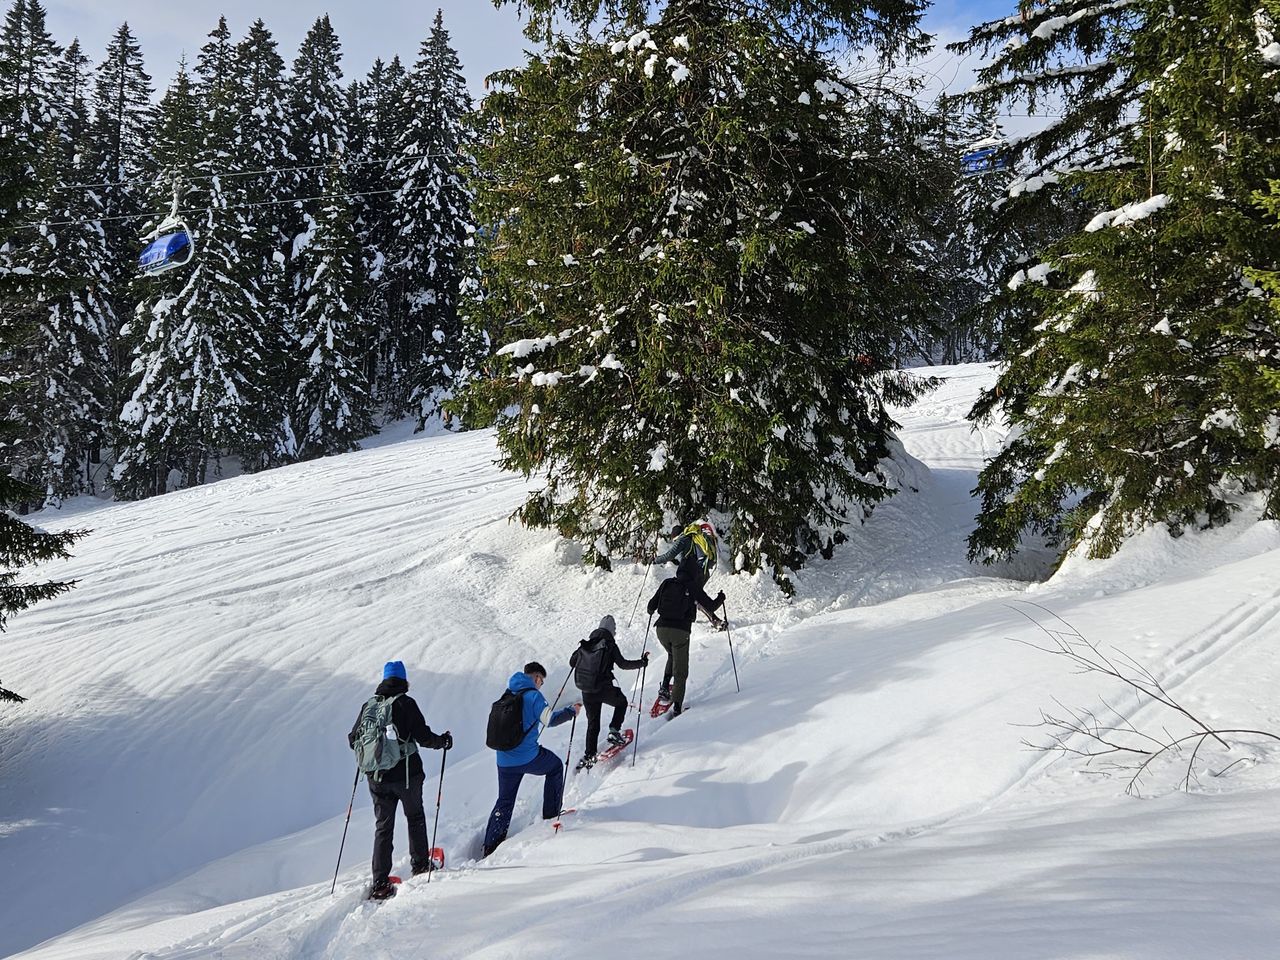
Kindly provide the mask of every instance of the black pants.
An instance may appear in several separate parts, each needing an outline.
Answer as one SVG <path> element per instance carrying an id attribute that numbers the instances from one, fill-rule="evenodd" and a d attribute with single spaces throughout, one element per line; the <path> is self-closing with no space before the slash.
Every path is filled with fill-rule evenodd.
<path id="1" fill-rule="evenodd" d="M 601 722 L 601 711 L 604 704 L 612 705 L 614 709 L 610 728 L 620 728 L 625 718 L 629 703 L 627 696 L 617 686 L 611 686 L 604 689 L 583 694 L 582 701 L 587 717 L 586 743 L 584 756 L 593 756 L 597 753 Z"/>
<path id="2" fill-rule="evenodd" d="M 372 864 L 372 875 L 375 883 L 386 879 L 391 871 L 395 815 L 398 803 L 403 805 L 408 828 L 411 862 L 414 869 L 426 868 L 430 860 L 430 850 L 426 826 L 426 816 L 423 804 L 424 774 L 412 775 L 407 787 L 402 777 L 389 777 L 381 782 L 368 781 L 375 814 L 375 831 Z"/>

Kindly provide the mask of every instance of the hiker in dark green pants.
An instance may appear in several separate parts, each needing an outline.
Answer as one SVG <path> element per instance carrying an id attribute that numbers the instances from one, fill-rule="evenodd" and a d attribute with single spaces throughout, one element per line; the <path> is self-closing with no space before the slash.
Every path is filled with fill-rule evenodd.
<path id="1" fill-rule="evenodd" d="M 723 591 L 713 600 L 707 596 L 693 573 L 683 564 L 675 576 L 664 581 L 648 603 L 648 613 L 657 613 L 656 632 L 659 641 L 668 654 L 667 665 L 659 698 L 671 700 L 673 716 L 679 716 L 682 711 L 688 676 L 691 630 L 699 603 L 710 612 L 724 605 L 725 597 Z"/>

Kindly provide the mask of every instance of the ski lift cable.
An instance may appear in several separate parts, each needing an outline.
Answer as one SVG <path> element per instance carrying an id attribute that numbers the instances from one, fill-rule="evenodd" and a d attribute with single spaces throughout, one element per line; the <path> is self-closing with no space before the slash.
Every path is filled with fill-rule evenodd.
<path id="1" fill-rule="evenodd" d="M 406 190 L 399 188 L 332 194 L 325 194 L 306 197 L 295 197 L 242 204 L 231 204 L 217 208 L 224 211 L 248 209 L 268 206 L 337 199 L 346 199 L 386 194 L 407 193 L 415 193 L 433 189 L 433 187 L 419 187 Z M 112 222 L 155 219 L 157 214 L 153 213 L 54 221 L 40 221 L 14 225 L 14 229 L 32 229 L 105 223 Z M 194 217 L 204 212 L 204 210 L 177 211 L 179 217 Z"/>
<path id="2" fill-rule="evenodd" d="M 202 181 L 216 179 L 229 179 L 255 176 L 276 172 L 287 172 L 322 169 L 333 165 L 332 161 L 324 163 L 289 166 L 267 167 L 262 169 L 182 177 L 188 181 Z M 401 160 L 434 159 L 443 159 L 459 155 L 457 154 L 433 153 L 402 155 L 392 158 L 372 158 L 364 160 L 346 160 L 338 161 L 338 165 L 343 167 L 390 163 Z M 57 190 L 87 189 L 134 184 L 150 185 L 163 177 L 137 177 L 118 180 L 92 183 L 58 184 L 51 189 Z"/>

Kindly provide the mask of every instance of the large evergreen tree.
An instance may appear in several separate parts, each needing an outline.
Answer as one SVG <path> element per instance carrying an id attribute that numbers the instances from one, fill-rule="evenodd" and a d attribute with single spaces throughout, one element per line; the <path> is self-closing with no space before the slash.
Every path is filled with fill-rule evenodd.
<path id="1" fill-rule="evenodd" d="M 409 124 L 400 143 L 400 190 L 396 196 L 390 272 L 400 305 L 393 356 L 394 372 L 389 393 L 390 416 L 413 412 L 420 428 L 434 412 L 438 393 L 452 385 L 461 361 L 462 333 L 459 317 L 459 291 L 470 269 L 471 196 L 465 181 L 473 166 L 466 134 L 468 117 L 472 108 L 460 64 L 438 11 L 430 36 L 422 44 L 419 59 L 409 79 Z"/>
<path id="2" fill-rule="evenodd" d="M 306 459 L 357 449 L 357 440 L 374 433 L 370 399 L 359 352 L 368 342 L 358 311 L 362 265 L 357 246 L 342 167 L 335 161 L 320 184 L 330 199 L 321 207 L 314 237 L 300 259 L 300 269 L 309 275 L 309 295 L 298 320 L 299 343 L 297 385 L 293 406 L 292 433 L 296 440 L 296 457 Z"/>
<path id="3" fill-rule="evenodd" d="M 377 59 L 363 83 L 352 83 L 353 99 L 351 149 L 349 156 L 357 236 L 363 260 L 364 283 L 360 310 L 369 339 L 362 354 L 366 377 L 374 400 L 385 403 L 396 379 L 398 330 L 402 329 L 405 311 L 388 259 L 395 242 L 395 199 L 404 171 L 404 163 L 396 155 L 410 123 L 409 75 L 397 56 L 387 63 Z"/>
<path id="4" fill-rule="evenodd" d="M 0 412 L 9 407 L 7 392 L 23 387 L 21 379 L 12 373 L 13 359 L 25 348 L 30 332 L 16 320 L 30 300 L 25 269 L 14 265 L 7 252 L 24 243 L 31 192 L 37 183 L 31 175 L 37 164 L 32 142 L 16 121 L 22 117 L 19 77 L 23 65 L 10 48 L 0 50 L 0 317 L 0 358 L 7 375 L 0 380 Z M 50 534 L 39 530 L 17 518 L 12 510 L 37 496 L 14 476 L 7 458 L 0 462 L 0 631 L 12 614 L 68 590 L 72 583 L 56 581 L 18 582 L 23 566 L 65 556 L 79 533 Z M 0 444 L 24 434 L 25 428 L 0 413 Z M 20 702 L 25 698 L 0 685 L 0 701 Z"/>
<path id="5" fill-rule="evenodd" d="M 92 220 L 100 211 L 95 191 L 77 185 L 90 172 L 86 161 L 89 118 L 86 103 L 88 64 L 77 42 L 60 54 L 46 29 L 44 9 L 34 0 L 25 0 L 11 9 L 3 34 L 3 57 L 9 62 L 15 112 L 7 121 L 31 160 L 23 219 L 32 227 L 18 231 L 8 251 L 9 267 L 22 275 L 21 296 L 11 296 L 5 321 L 27 331 L 12 356 L 10 374 L 19 377 L 7 393 L 7 419 L 20 427 L 6 440 L 6 457 L 13 475 L 25 481 L 35 496 L 32 507 L 94 489 L 89 461 L 96 461 L 106 434 L 109 365 L 104 343 L 115 323 L 105 289 L 109 276 L 101 226 Z"/>
<path id="6" fill-rule="evenodd" d="M 497 132 L 482 150 L 478 210 L 487 235 L 482 262 L 488 296 L 476 306 L 477 320 L 505 341 L 491 377 L 467 391 L 468 410 L 497 415 L 504 465 L 547 479 L 518 512 L 523 519 L 583 539 L 595 559 L 646 550 L 664 518 L 716 510 L 727 519 L 736 569 L 769 568 L 786 587 L 785 571 L 843 538 L 845 528 L 892 491 L 893 435 L 886 402 L 908 402 L 919 386 L 889 369 L 891 349 L 912 312 L 909 259 L 897 255 L 918 229 L 910 172 L 915 163 L 911 115 L 846 86 L 816 40 L 872 43 L 887 57 L 918 45 L 917 6 L 672 0 L 651 27 L 629 20 L 614 44 L 562 40 L 522 71 L 508 73 L 484 105 Z M 594 17 L 598 5 L 577 3 L 567 12 Z"/>
<path id="7" fill-rule="evenodd" d="M 91 173 L 88 158 L 87 61 L 74 41 L 56 65 L 53 91 L 56 116 L 37 159 L 35 181 L 45 196 L 40 208 L 46 226 L 25 233 L 14 249 L 31 270 L 25 312 L 33 334 L 18 355 L 24 373 L 23 388 L 13 391 L 12 419 L 24 425 L 25 438 L 14 451 L 16 472 L 40 495 L 38 502 L 56 503 L 65 497 L 97 490 L 95 467 L 108 440 L 111 396 L 111 362 L 107 345 L 117 326 L 109 295 L 111 273 L 97 193 L 77 186 L 62 186 L 63 181 L 81 182 Z"/>
<path id="8" fill-rule="evenodd" d="M 95 183 L 94 193 L 100 207 L 107 252 L 107 289 L 113 313 L 122 319 L 131 315 L 137 303 L 131 281 L 136 271 L 141 218 L 147 211 L 147 185 L 154 174 L 151 142 L 155 121 L 151 79 L 145 71 L 141 50 L 126 22 L 117 29 L 95 74 L 88 163 L 93 167 L 86 180 Z M 111 406 L 117 410 L 123 402 L 121 393 L 128 365 L 127 349 L 114 330 L 109 331 L 109 347 L 113 361 Z"/>
<path id="9" fill-rule="evenodd" d="M 1061 178 L 1093 208 L 1092 219 L 1012 279 L 1034 291 L 1038 321 L 1022 330 L 994 392 L 979 412 L 999 408 L 1015 427 L 1015 439 L 983 472 L 979 485 L 985 510 L 970 545 L 975 556 L 1000 557 L 1015 549 L 1023 532 L 1035 531 L 1067 546 L 1083 542 L 1090 556 L 1106 556 L 1135 531 L 1162 522 L 1172 531 L 1227 520 L 1241 491 L 1261 490 L 1276 515 L 1278 455 L 1274 426 L 1274 393 L 1264 387 L 1280 360 L 1277 325 L 1245 275 L 1247 265 L 1273 268 L 1280 260 L 1280 244 L 1253 203 L 1253 194 L 1280 172 L 1280 147 L 1273 136 L 1280 119 L 1280 71 L 1267 61 L 1261 24 L 1275 18 L 1275 3 L 1191 2 L 1175 5 L 1146 2 L 1112 7 L 1105 56 L 1071 68 L 1060 62 L 1084 40 L 1071 32 L 1098 15 L 1098 8 L 1068 4 L 1027 14 L 1024 49 L 1038 44 L 1058 59 L 1041 74 L 1112 77 L 1103 101 L 1119 90 L 1126 99 L 1081 145 L 1093 159 Z M 1066 127 L 1081 121 L 1077 111 L 1067 109 Z"/>
<path id="10" fill-rule="evenodd" d="M 342 82 L 340 42 L 327 14 L 316 20 L 300 45 L 289 81 L 289 114 L 291 122 L 291 152 L 296 168 L 292 175 L 291 194 L 299 200 L 291 209 L 293 239 L 288 256 L 289 310 L 287 351 L 296 364 L 290 368 L 296 376 L 303 327 L 301 316 L 311 298 L 313 277 L 304 266 L 307 249 L 315 240 L 320 213 L 326 202 L 323 192 L 325 168 L 335 159 L 347 157 L 349 104 Z M 290 395 L 297 379 L 291 376 Z"/>

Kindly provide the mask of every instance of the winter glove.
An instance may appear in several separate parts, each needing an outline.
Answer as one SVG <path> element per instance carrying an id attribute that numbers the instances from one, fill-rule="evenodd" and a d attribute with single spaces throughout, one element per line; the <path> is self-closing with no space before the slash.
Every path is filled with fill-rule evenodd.
<path id="1" fill-rule="evenodd" d="M 454 747 L 454 742 L 450 732 L 446 731 L 442 736 L 442 749 L 446 751 L 450 750 Z"/>
<path id="2" fill-rule="evenodd" d="M 723 607 L 726 599 L 725 593 L 720 590 L 715 599 L 715 608 L 718 609 Z"/>
<path id="3" fill-rule="evenodd" d="M 649 651 L 645 651 L 642 655 L 641 660 L 642 664 L 646 665 L 649 663 L 650 655 Z"/>

